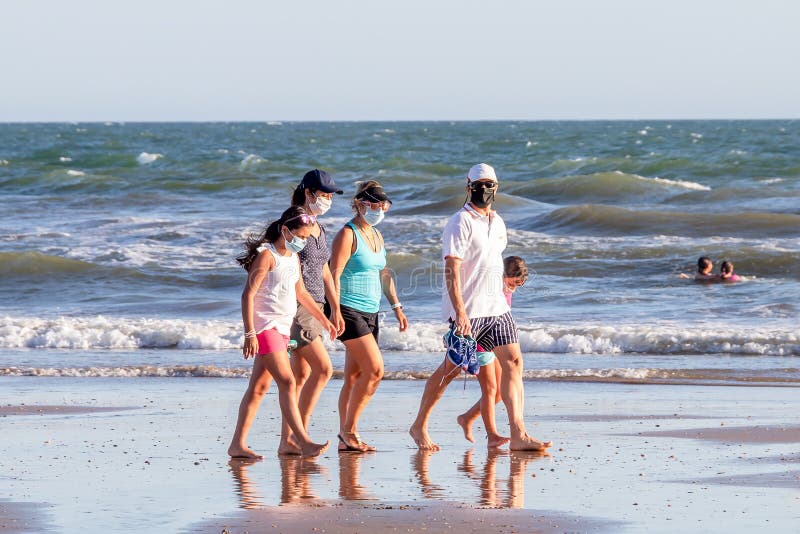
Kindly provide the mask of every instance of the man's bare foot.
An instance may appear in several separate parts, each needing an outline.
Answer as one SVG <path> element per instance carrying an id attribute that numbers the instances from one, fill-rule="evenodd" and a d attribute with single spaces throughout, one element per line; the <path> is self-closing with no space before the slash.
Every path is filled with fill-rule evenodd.
<path id="1" fill-rule="evenodd" d="M 474 443 L 475 441 L 474 437 L 472 433 L 472 425 L 475 419 L 469 419 L 463 414 L 457 417 L 458 424 L 462 427 L 465 437 L 469 442 Z"/>
<path id="2" fill-rule="evenodd" d="M 495 448 L 503 446 L 511 441 L 509 437 L 502 436 L 497 434 L 489 434 L 488 437 L 488 447 Z"/>
<path id="3" fill-rule="evenodd" d="M 319 444 L 310 442 L 301 448 L 301 456 L 308 458 L 312 458 L 318 456 L 327 450 L 329 446 L 329 441 L 327 441 L 323 444 Z"/>
<path id="4" fill-rule="evenodd" d="M 541 441 L 533 438 L 526 434 L 519 438 L 512 438 L 510 441 L 510 450 L 517 451 L 537 451 L 545 449 L 553 445 L 551 441 Z"/>
<path id="5" fill-rule="evenodd" d="M 430 439 L 426 429 L 412 426 L 408 432 L 420 450 L 440 451 L 440 447 Z"/>
<path id="6" fill-rule="evenodd" d="M 246 446 L 237 446 L 231 445 L 228 450 L 228 453 L 231 458 L 237 459 L 241 459 L 262 460 L 264 457 Z"/>

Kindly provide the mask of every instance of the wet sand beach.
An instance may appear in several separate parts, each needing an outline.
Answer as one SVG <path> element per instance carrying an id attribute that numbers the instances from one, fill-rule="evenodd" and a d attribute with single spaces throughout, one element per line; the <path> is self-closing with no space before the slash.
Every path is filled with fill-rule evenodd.
<path id="1" fill-rule="evenodd" d="M 466 442 L 454 418 L 479 395 L 475 381 L 453 384 L 431 418 L 431 435 L 444 449 L 435 453 L 417 452 L 407 434 L 424 383 L 415 381 L 384 381 L 364 415 L 360 433 L 380 451 L 367 455 L 337 453 L 334 446 L 317 460 L 276 456 L 280 421 L 274 389 L 267 395 L 252 432 L 249 445 L 267 457 L 259 462 L 231 461 L 225 453 L 245 381 L 241 379 L 112 379 L 3 377 L 3 431 L 0 435 L 0 466 L 10 502 L 3 508 L 35 525 L 20 532 L 129 531 L 228 532 L 440 532 L 455 531 L 541 532 L 732 531 L 769 528 L 779 532 L 796 530 L 800 523 L 800 480 L 797 475 L 798 420 L 795 388 L 526 382 L 526 412 L 531 434 L 556 442 L 548 455 L 486 449 L 481 425 L 475 425 L 477 444 Z M 340 382 L 334 380 L 323 393 L 309 432 L 315 439 L 335 439 L 337 423 L 335 408 Z M 500 429 L 506 424 L 504 409 L 498 409 Z M 38 410 L 33 400 L 55 408 Z"/>

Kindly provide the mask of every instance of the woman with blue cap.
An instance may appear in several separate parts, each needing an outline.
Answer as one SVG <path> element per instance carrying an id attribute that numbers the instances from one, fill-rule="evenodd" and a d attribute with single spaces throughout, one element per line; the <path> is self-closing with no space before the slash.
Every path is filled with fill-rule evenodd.
<path id="1" fill-rule="evenodd" d="M 305 247 L 298 254 L 304 285 L 314 301 L 314 307 L 322 311 L 326 300 L 336 313 L 331 319 L 339 334 L 344 330 L 344 323 L 338 312 L 338 297 L 328 264 L 330 257 L 326 229 L 319 222 L 319 217 L 327 213 L 331 207 L 334 194 L 342 194 L 329 173 L 318 169 L 313 169 L 305 174 L 293 192 L 291 202 L 293 206 L 302 208 L 314 217 Z M 322 391 L 332 376 L 332 366 L 330 357 L 322 340 L 323 326 L 313 315 L 314 311 L 299 304 L 291 328 L 290 336 L 298 344 L 291 352 L 291 364 L 296 383 L 299 409 L 304 428 L 308 429 L 310 418 Z M 297 447 L 291 438 L 283 452 L 292 454 Z M 292 435 L 290 429 L 284 427 L 284 434 Z"/>

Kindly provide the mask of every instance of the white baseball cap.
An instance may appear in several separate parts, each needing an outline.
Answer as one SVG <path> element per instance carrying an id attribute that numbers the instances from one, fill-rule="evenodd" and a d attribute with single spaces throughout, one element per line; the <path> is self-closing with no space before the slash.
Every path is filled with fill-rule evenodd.
<path id="1" fill-rule="evenodd" d="M 486 180 L 498 181 L 495 172 L 494 168 L 489 165 L 484 163 L 480 163 L 473 166 L 469 171 L 467 177 L 469 181 Z"/>

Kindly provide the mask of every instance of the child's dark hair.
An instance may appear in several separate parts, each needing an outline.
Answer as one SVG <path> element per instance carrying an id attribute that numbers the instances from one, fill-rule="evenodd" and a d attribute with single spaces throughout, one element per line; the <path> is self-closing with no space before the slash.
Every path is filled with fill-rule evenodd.
<path id="1" fill-rule="evenodd" d="M 703 256 L 698 259 L 698 272 L 701 272 L 708 268 L 712 265 L 711 259 L 707 257 Z"/>
<path id="2" fill-rule="evenodd" d="M 266 242 L 273 243 L 281 236 L 281 227 L 285 225 L 290 231 L 303 227 L 309 226 L 313 224 L 313 219 L 307 219 L 301 215 L 308 215 L 304 208 L 296 206 L 292 206 L 284 211 L 279 219 L 272 222 L 268 225 L 260 235 L 251 235 L 244 244 L 245 252 L 238 256 L 236 260 L 245 270 L 249 271 L 252 263 L 258 254 L 258 248 Z"/>
<path id="3" fill-rule="evenodd" d="M 528 274 L 528 270 L 524 259 L 518 256 L 509 256 L 504 259 L 504 276 L 508 278 L 514 278 L 523 277 L 527 278 Z"/>
<path id="4" fill-rule="evenodd" d="M 729 261 L 726 260 L 721 263 L 720 268 L 720 273 L 724 273 L 728 274 L 733 273 L 734 269 L 733 263 Z"/>

